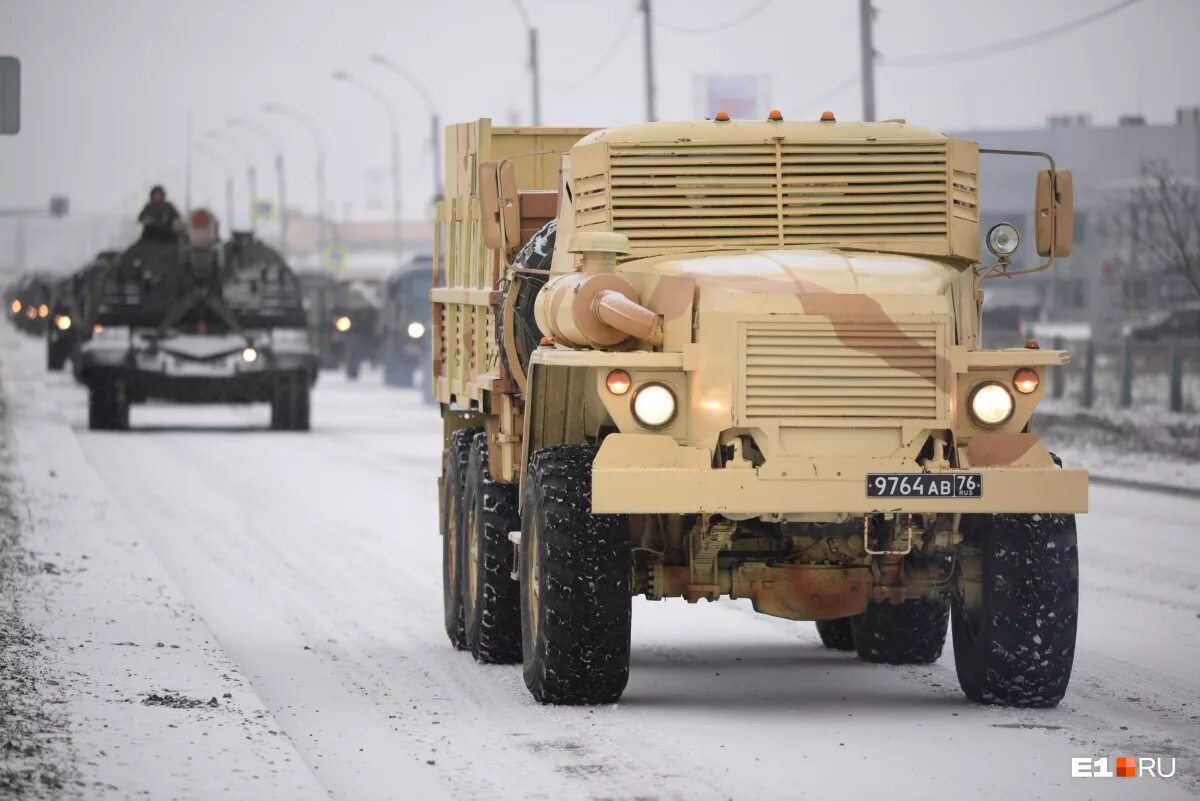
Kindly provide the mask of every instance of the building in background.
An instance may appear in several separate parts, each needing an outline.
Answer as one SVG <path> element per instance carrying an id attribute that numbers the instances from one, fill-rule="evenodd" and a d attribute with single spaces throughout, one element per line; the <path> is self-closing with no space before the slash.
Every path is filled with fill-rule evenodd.
<path id="1" fill-rule="evenodd" d="M 699 119 L 711 118 L 719 111 L 727 112 L 732 119 L 762 119 L 769 112 L 770 77 L 765 75 L 740 75 L 708 74 L 693 76 L 693 103 L 695 116 Z"/>
<path id="2" fill-rule="evenodd" d="M 953 135 L 979 142 L 981 147 L 1045 152 L 1054 155 L 1058 166 L 1073 172 L 1076 215 L 1073 253 L 1046 272 L 1010 280 L 998 279 L 986 282 L 985 341 L 988 347 L 1018 344 L 1027 330 L 1037 330 L 1041 336 L 1112 341 L 1129 329 L 1175 308 L 1184 308 L 1200 299 L 1183 279 L 1163 269 L 1139 238 L 1155 228 L 1145 217 L 1144 194 L 1150 174 L 1165 172 L 1182 186 L 1200 186 L 1200 108 L 1179 109 L 1175 124 L 1149 124 L 1139 115 L 1122 116 L 1115 125 L 1095 125 L 1087 115 L 1051 116 L 1046 127 L 1033 130 L 972 130 Z M 1023 264 L 1036 263 L 1032 231 L 1034 173 L 1046 166 L 1043 160 L 994 155 L 981 158 L 981 232 L 1004 220 L 1019 227 L 1023 240 L 1017 262 Z"/>

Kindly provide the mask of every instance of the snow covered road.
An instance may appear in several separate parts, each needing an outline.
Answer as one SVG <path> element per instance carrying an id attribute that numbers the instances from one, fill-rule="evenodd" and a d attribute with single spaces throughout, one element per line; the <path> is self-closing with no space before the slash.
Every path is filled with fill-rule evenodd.
<path id="1" fill-rule="evenodd" d="M 134 407 L 130 433 L 93 433 L 86 430 L 86 394 L 64 374 L 45 374 L 37 347 L 4 334 L 2 377 L 18 451 L 34 450 L 33 417 L 78 444 L 75 469 L 98 477 L 97 487 L 125 516 L 293 745 L 310 775 L 285 772 L 278 782 L 312 781 L 334 798 L 619 798 L 669 799 L 886 797 L 1079 798 L 1188 798 L 1200 790 L 1200 501 L 1094 486 L 1091 514 L 1080 520 L 1083 596 L 1076 672 L 1066 699 L 1056 711 L 1023 711 L 973 707 L 960 696 L 949 651 L 935 666 L 904 668 L 869 665 L 821 648 L 813 626 L 754 615 L 747 602 L 701 603 L 635 601 L 632 677 L 621 705 L 594 709 L 540 707 L 526 694 L 518 667 L 482 667 L 448 645 L 442 625 L 436 486 L 441 444 L 437 416 L 411 392 L 385 389 L 372 373 L 356 384 L 324 373 L 314 395 L 311 434 L 266 431 L 266 407 Z M 1177 756 L 1177 777 L 1132 782 L 1071 779 L 1071 756 Z M 95 501 L 59 481 L 59 504 Z M 80 754 L 89 771 L 104 773 L 103 755 Z M 28 493 L 50 479 L 24 475 Z"/>

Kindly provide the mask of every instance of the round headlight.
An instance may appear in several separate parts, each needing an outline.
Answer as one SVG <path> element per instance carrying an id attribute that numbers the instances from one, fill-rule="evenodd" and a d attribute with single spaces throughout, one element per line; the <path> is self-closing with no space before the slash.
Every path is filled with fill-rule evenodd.
<path id="1" fill-rule="evenodd" d="M 20 313 L 22 309 L 22 302 L 18 299 L 13 299 L 10 304 L 10 308 L 11 312 L 15 315 Z"/>
<path id="2" fill-rule="evenodd" d="M 676 409 L 676 398 L 669 388 L 662 384 L 652 383 L 640 388 L 633 397 L 632 410 L 635 419 L 646 428 L 662 428 L 671 422 L 675 415 Z"/>
<path id="3" fill-rule="evenodd" d="M 410 338 L 417 339 L 421 338 L 425 332 L 425 326 L 420 322 L 413 322 L 408 325 L 407 330 L 408 335 Z"/>
<path id="4" fill-rule="evenodd" d="M 1008 421 L 1014 410 L 1014 398 L 1007 388 L 996 382 L 989 382 L 976 387 L 970 397 L 970 411 L 976 422 L 985 427 L 994 427 L 999 426 Z"/>
<path id="5" fill-rule="evenodd" d="M 1013 383 L 1018 392 L 1025 394 L 1030 394 L 1037 390 L 1040 383 L 1039 377 L 1036 371 L 1030 368 L 1021 368 L 1014 375 Z"/>
<path id="6" fill-rule="evenodd" d="M 71 328 L 72 323 L 71 318 L 67 315 L 57 315 L 55 318 L 55 324 L 58 329 L 65 332 Z"/>
<path id="7" fill-rule="evenodd" d="M 347 332 L 352 326 L 352 322 L 350 317 L 346 316 L 339 316 L 334 323 L 336 330 L 340 332 Z"/>
<path id="8" fill-rule="evenodd" d="M 606 387 L 612 393 L 619 396 L 627 393 L 631 387 L 632 383 L 630 376 L 626 371 L 618 369 L 610 371 L 606 378 Z"/>
<path id="9" fill-rule="evenodd" d="M 989 250 L 998 257 L 1010 256 L 1015 253 L 1019 245 L 1019 233 L 1016 227 L 1008 223 L 1001 223 L 992 227 L 987 234 L 986 242 Z"/>
<path id="10" fill-rule="evenodd" d="M 258 351 L 252 347 L 246 347 L 242 353 L 242 360 L 248 363 L 253 363 L 258 359 L 259 355 Z"/>
<path id="11" fill-rule="evenodd" d="M 38 316 L 45 319 L 49 314 L 49 306 L 46 304 L 41 304 L 38 308 Z"/>

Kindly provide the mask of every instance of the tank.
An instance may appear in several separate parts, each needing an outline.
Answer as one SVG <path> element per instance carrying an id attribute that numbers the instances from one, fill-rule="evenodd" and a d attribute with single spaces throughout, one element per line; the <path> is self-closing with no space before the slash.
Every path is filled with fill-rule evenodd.
<path id="1" fill-rule="evenodd" d="M 89 387 L 89 427 L 116 430 L 129 428 L 129 406 L 153 399 L 182 403 L 268 403 L 271 407 L 271 427 L 283 430 L 309 429 L 309 393 L 316 376 L 317 358 L 308 333 L 299 282 L 278 252 L 248 233 L 235 233 L 227 242 L 216 239 L 216 219 L 200 209 L 189 218 L 188 238 L 176 243 L 139 240 L 94 275 L 94 305 L 83 321 L 91 335 L 79 348 L 79 378 Z"/>

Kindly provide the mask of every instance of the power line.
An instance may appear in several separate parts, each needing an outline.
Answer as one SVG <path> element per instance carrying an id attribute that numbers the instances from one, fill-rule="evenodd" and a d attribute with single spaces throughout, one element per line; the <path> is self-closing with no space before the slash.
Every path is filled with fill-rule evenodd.
<path id="1" fill-rule="evenodd" d="M 1045 41 L 1079 29 L 1140 2 L 1142 0 L 1123 0 L 1115 4 L 1075 19 L 1035 33 L 957 51 L 941 53 L 915 54 L 897 57 L 880 57 L 880 63 L 887 66 L 915 67 L 958 62 L 983 58 Z"/>
<path id="2" fill-rule="evenodd" d="M 842 80 L 832 86 L 819 96 L 801 104 L 799 107 L 804 109 L 817 107 L 832 99 L 859 82 L 861 79 L 861 73 L 856 72 Z"/>
<path id="3" fill-rule="evenodd" d="M 620 47 L 628 36 L 638 15 L 638 9 L 636 5 L 630 12 L 616 37 L 591 69 L 576 78 L 560 83 L 554 83 L 554 89 L 571 89 L 586 83 L 597 77 L 616 55 Z"/>
<path id="4" fill-rule="evenodd" d="M 698 27 L 682 26 L 665 22 L 657 17 L 655 21 L 658 26 L 676 33 L 693 34 L 704 34 L 718 32 L 740 24 L 755 16 L 775 0 L 761 0 L 758 4 L 742 14 L 723 23 L 715 25 Z"/>

